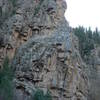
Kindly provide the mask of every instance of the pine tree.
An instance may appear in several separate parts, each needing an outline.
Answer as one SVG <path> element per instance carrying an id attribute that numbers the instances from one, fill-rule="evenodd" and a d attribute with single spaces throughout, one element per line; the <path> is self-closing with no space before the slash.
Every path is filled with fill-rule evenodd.
<path id="1" fill-rule="evenodd" d="M 0 72 L 0 97 L 1 95 L 4 99 L 5 100 L 12 100 L 13 96 L 13 84 L 12 86 L 13 73 L 9 65 L 9 61 L 8 57 L 6 57 L 3 64 L 3 68 Z"/>

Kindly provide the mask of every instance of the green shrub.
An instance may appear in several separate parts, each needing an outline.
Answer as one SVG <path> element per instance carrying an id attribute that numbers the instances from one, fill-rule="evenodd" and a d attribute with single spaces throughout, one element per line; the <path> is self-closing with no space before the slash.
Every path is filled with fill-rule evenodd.
<path id="1" fill-rule="evenodd" d="M 37 14 L 39 11 L 41 7 L 41 3 L 42 4 L 44 0 L 40 0 L 39 4 L 38 5 L 35 9 L 34 15 L 38 15 Z"/>
<path id="2" fill-rule="evenodd" d="M 9 65 L 9 61 L 8 57 L 6 57 L 3 64 L 3 68 L 0 72 L 0 97 L 1 95 L 4 99 L 5 100 L 12 100 L 13 96 L 13 84 L 12 86 L 13 73 Z"/>
<path id="3" fill-rule="evenodd" d="M 50 92 L 48 90 L 47 93 L 45 95 L 45 100 L 52 100 L 52 97 Z"/>
<path id="4" fill-rule="evenodd" d="M 49 91 L 48 90 L 46 94 L 44 94 L 44 92 L 42 90 L 38 89 L 35 93 L 33 99 L 34 100 L 52 100 L 52 97 Z"/>
<path id="5" fill-rule="evenodd" d="M 8 0 L 13 4 L 11 5 L 16 6 L 16 4 L 17 0 Z"/>

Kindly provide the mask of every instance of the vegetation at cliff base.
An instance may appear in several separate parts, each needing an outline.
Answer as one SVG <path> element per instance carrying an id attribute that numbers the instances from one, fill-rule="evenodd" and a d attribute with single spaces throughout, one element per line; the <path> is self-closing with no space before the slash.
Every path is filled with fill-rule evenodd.
<path id="1" fill-rule="evenodd" d="M 52 100 L 52 99 L 51 95 L 49 91 L 48 90 L 46 94 L 44 94 L 44 92 L 42 90 L 38 89 L 37 90 L 34 95 L 33 100 Z"/>
<path id="2" fill-rule="evenodd" d="M 9 65 L 9 61 L 8 57 L 6 57 L 3 64 L 3 69 L 0 70 L 0 98 L 3 98 L 3 100 L 12 100 L 13 94 L 13 84 L 12 86 L 13 73 Z"/>
<path id="3" fill-rule="evenodd" d="M 44 0 L 40 0 L 38 5 L 35 9 L 34 15 L 37 15 L 39 11 Z"/>
<path id="4" fill-rule="evenodd" d="M 16 4 L 17 0 L 8 0 L 13 4 L 11 5 L 16 6 Z"/>

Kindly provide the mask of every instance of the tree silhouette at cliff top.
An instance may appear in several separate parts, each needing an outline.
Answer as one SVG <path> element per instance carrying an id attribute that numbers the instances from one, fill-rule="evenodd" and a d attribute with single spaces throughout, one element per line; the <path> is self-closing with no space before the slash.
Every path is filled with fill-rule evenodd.
<path id="1" fill-rule="evenodd" d="M 78 37 L 79 41 L 79 50 L 81 55 L 84 60 L 85 58 L 85 57 L 90 55 L 91 54 L 91 50 L 95 49 L 94 48 L 95 43 L 96 45 L 100 45 L 100 34 L 97 28 L 96 29 L 95 31 L 92 31 L 91 28 L 87 29 L 81 26 L 78 27 L 73 29 L 75 35 Z"/>

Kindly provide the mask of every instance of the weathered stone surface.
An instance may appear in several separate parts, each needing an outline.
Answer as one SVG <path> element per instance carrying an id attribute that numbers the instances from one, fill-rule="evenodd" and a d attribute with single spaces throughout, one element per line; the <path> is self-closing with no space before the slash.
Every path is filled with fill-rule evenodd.
<path id="1" fill-rule="evenodd" d="M 88 75 L 90 83 L 90 87 L 89 92 L 90 90 L 89 100 L 99 100 L 100 96 L 99 94 L 100 92 L 100 47 L 99 46 L 95 47 L 95 48 L 91 53 L 91 55 L 88 62 L 88 66 L 89 74 Z"/>
<path id="2" fill-rule="evenodd" d="M 30 90 L 26 91 L 30 83 L 34 85 L 31 88 L 32 91 L 32 88 L 35 92 L 35 88 L 38 87 L 44 90 L 48 88 L 51 92 L 54 99 L 55 100 L 57 100 L 54 98 L 57 98 L 63 100 L 70 98 L 70 100 L 75 100 L 75 99 L 71 99 L 75 96 L 76 99 L 85 100 L 88 100 L 86 99 L 88 92 L 88 88 L 87 84 L 88 82 L 87 78 L 83 72 L 82 68 L 78 68 L 77 64 L 78 62 L 80 66 L 82 66 L 79 59 L 79 63 L 77 57 L 74 61 L 74 58 L 75 56 L 73 51 L 68 52 L 70 51 L 67 48 L 66 43 L 68 43 L 66 36 L 68 36 L 67 35 L 66 31 L 64 35 L 64 33 L 58 34 L 54 34 L 50 36 L 34 38 L 31 39 L 26 43 L 20 47 L 17 53 L 13 63 L 15 69 L 14 69 L 16 73 L 16 79 L 15 83 L 17 83 L 16 88 L 19 87 L 23 89 L 24 87 L 24 91 L 28 92 L 31 96 L 32 94 L 29 92 Z M 73 41 L 68 42 L 71 44 L 72 42 Z M 61 51 L 62 53 L 63 51 L 63 55 L 61 55 Z M 72 50 L 72 46 L 70 49 L 71 50 Z M 61 56 L 59 57 L 60 54 Z M 75 60 L 75 64 L 74 62 Z M 29 100 L 28 98 L 27 100 Z M 22 87 L 23 85 L 23 88 Z"/>
<path id="3" fill-rule="evenodd" d="M 3 58 L 0 60 L 2 63 L 6 55 L 7 56 L 9 57 L 12 63 L 12 66 L 14 70 L 15 74 L 14 82 L 15 86 L 14 93 L 14 100 L 30 100 L 35 91 L 36 91 L 37 87 L 41 89 L 45 92 L 49 89 L 51 93 L 53 100 L 87 100 L 88 90 L 88 79 L 86 75 L 84 70 L 85 66 L 79 54 L 78 49 L 78 45 L 75 45 L 79 43 L 76 37 L 71 33 L 70 34 L 70 29 L 67 21 L 65 20 L 64 15 L 66 7 L 66 4 L 64 0 L 42 0 L 42 2 L 39 0 L 17 0 L 15 9 L 15 13 L 13 15 L 3 22 L 3 27 L 2 25 L 1 32 L 6 35 L 7 44 L 4 45 L 4 47 L 0 48 L 1 54 L 0 52 L 0 58 Z M 4 54 L 3 57 L 1 55 Z"/>

